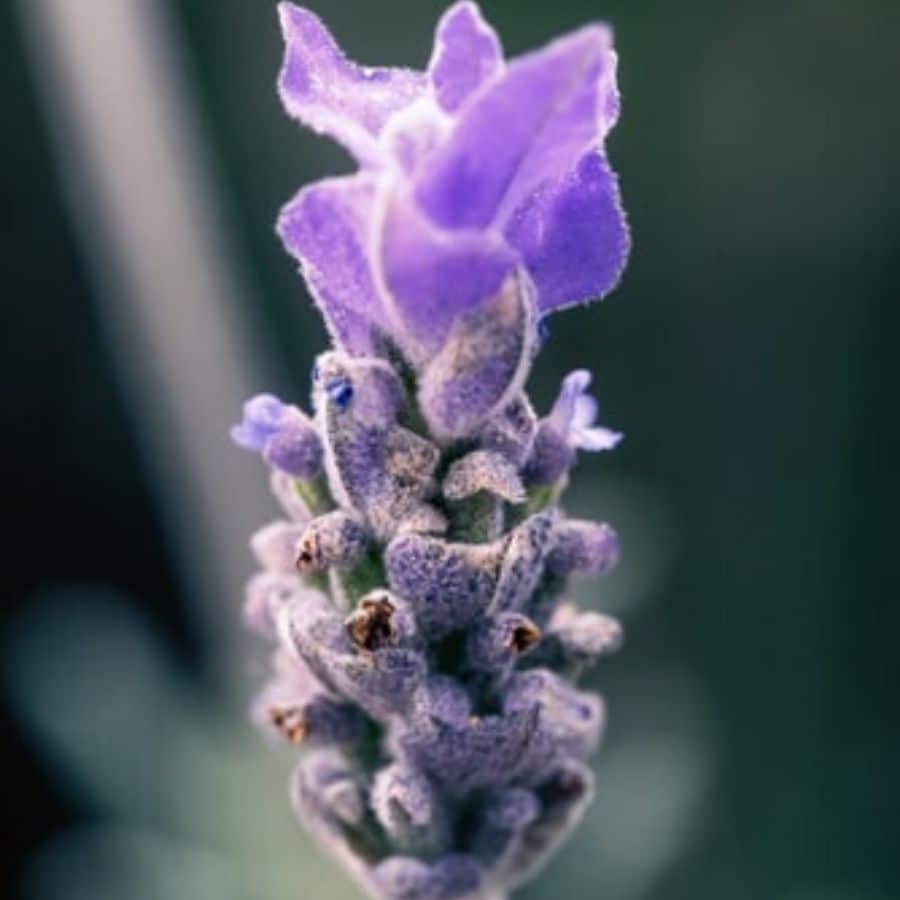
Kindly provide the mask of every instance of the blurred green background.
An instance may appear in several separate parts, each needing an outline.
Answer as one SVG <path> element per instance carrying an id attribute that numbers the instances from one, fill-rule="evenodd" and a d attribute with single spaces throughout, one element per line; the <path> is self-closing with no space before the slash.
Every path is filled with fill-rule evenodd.
<path id="1" fill-rule="evenodd" d="M 485 0 L 482 7 L 514 55 L 595 17 L 616 26 L 624 114 L 609 143 L 634 233 L 634 253 L 622 286 L 605 303 L 559 315 L 531 382 L 536 403 L 546 409 L 563 374 L 580 365 L 594 369 L 605 422 L 628 435 L 617 453 L 581 462 L 572 507 L 619 526 L 626 553 L 619 573 L 582 591 L 581 601 L 621 616 L 628 636 L 625 651 L 591 676 L 611 708 L 608 741 L 597 757 L 598 797 L 585 827 L 522 898 L 638 900 L 886 900 L 900 896 L 896 811 L 900 788 L 898 568 L 893 547 L 897 493 L 900 253 L 900 4 L 893 2 L 624 2 Z M 325 345 L 324 330 L 271 226 L 278 208 L 303 182 L 351 168 L 343 152 L 284 117 L 272 86 L 281 53 L 273 3 L 261 0 L 83 0 L 76 21 L 100 36 L 111 13 L 144 6 L 148 60 L 167 75 L 195 140 L 185 151 L 203 173 L 201 195 L 227 239 L 209 258 L 227 260 L 221 312 L 247 340 L 246 354 L 202 354 L 210 333 L 190 310 L 203 285 L 185 284 L 182 315 L 198 354 L 134 339 L 141 318 L 110 326 L 110 309 L 129 308 L 128 280 L 114 276 L 120 254 L 77 151 L 80 109 L 69 101 L 80 74 L 57 63 L 67 0 L 21 0 L 1 7 L 4 136 L 3 275 L 5 594 L 3 612 L 5 885 L 26 900 L 355 897 L 355 891 L 292 822 L 283 788 L 290 760 L 268 750 L 245 723 L 245 701 L 261 675 L 262 649 L 235 636 L 242 584 L 230 575 L 199 606 L 194 548 L 222 533 L 214 511 L 172 495 L 179 475 L 156 462 L 157 448 L 191 430 L 153 427 L 156 394 L 135 387 L 146 370 L 171 387 L 201 368 L 214 386 L 238 382 L 305 400 L 312 357 Z M 352 56 L 364 62 L 424 66 L 441 3 L 424 0 L 311 0 Z M 267 511 L 263 473 L 192 409 L 204 455 L 198 471 L 225 495 L 240 481 Z M 114 162 L 144 123 L 141 100 L 124 97 L 90 134 Z M 149 220 L 160 184 L 124 181 L 118 186 L 137 236 L 173 226 Z M 251 571 L 249 552 L 226 531 L 216 552 L 238 571 Z M 115 91 L 120 72 L 95 55 L 101 95 Z M 144 284 L 166 281 L 165 256 Z M 235 415 L 244 398 L 222 390 Z"/>

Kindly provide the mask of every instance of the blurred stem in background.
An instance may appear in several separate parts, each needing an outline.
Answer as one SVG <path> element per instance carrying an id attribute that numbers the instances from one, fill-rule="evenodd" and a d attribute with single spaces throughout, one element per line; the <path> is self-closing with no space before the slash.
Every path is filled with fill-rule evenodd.
<path id="1" fill-rule="evenodd" d="M 223 439 L 237 412 L 236 401 L 275 381 L 270 361 L 250 335 L 245 311 L 252 308 L 253 290 L 240 266 L 227 225 L 227 213 L 215 192 L 215 160 L 204 142 L 184 72 L 185 61 L 163 4 L 132 0 L 104 3 L 101 15 L 86 14 L 85 4 L 62 0 L 20 0 L 20 17 L 71 213 L 90 268 L 103 323 L 156 500 L 191 602 L 187 611 L 224 638 L 209 649 L 211 668 L 226 680 L 241 654 L 234 652 L 239 630 L 235 592 L 247 573 L 250 559 L 241 551 L 252 528 L 266 517 L 267 503 L 262 485 Z"/>

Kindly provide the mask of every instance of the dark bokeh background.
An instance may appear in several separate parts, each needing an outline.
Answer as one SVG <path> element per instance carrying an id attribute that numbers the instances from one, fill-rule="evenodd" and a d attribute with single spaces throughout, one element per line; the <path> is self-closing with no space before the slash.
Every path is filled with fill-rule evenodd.
<path id="1" fill-rule="evenodd" d="M 580 477 L 639 487 L 650 530 L 665 533 L 666 563 L 649 596 L 625 615 L 630 643 L 603 678 L 616 723 L 612 741 L 666 702 L 667 680 L 654 682 L 662 695 L 629 705 L 628 677 L 673 666 L 696 686 L 705 712 L 708 780 L 688 839 L 646 890 L 645 896 L 673 900 L 900 897 L 895 808 L 900 797 L 897 645 L 900 623 L 895 543 L 898 452 L 900 234 L 900 5 L 894 2 L 624 2 L 486 0 L 484 7 L 513 54 L 598 15 L 616 26 L 624 115 L 609 144 L 636 239 L 624 285 L 603 305 L 560 315 L 535 373 L 534 396 L 544 405 L 567 368 L 589 364 L 598 375 L 605 420 L 629 436 L 614 457 L 583 465 Z M 190 601 L 159 519 L 72 221 L 68 214 L 14 3 L 0 6 L 0 84 L 4 113 L 2 268 L 4 595 L 2 617 L 13 629 L 37 593 L 81 582 L 114 587 L 157 623 L 189 680 L 204 682 L 208 647 L 186 613 Z M 324 342 L 323 331 L 271 229 L 274 212 L 302 182 L 349 167 L 341 151 L 297 128 L 282 114 L 272 87 L 281 47 L 269 2 L 171 0 L 172 19 L 185 51 L 188 88 L 218 165 L 216 179 L 263 300 L 247 316 L 304 397 L 311 358 Z M 15 886 L 34 850 L 63 829 L 96 813 L 53 777 L 53 762 L 8 707 L 3 726 L 4 882 Z M 440 4 L 429 0 L 323 0 L 315 4 L 353 56 L 422 65 Z M 566 897 L 546 881 L 528 897 Z M 588 882 L 571 897 L 594 896 Z"/>

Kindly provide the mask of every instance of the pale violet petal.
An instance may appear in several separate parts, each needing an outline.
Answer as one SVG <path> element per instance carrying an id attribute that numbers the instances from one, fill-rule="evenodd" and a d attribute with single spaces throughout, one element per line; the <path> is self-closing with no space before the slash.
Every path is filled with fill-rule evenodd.
<path id="1" fill-rule="evenodd" d="M 630 252 L 630 237 L 621 203 L 617 179 L 601 152 L 591 152 L 583 156 L 573 170 L 549 178 L 523 199 L 505 224 L 506 239 L 522 253 L 525 264 L 538 289 L 539 307 L 542 313 L 606 296 L 618 283 Z"/>
<path id="2" fill-rule="evenodd" d="M 572 372 L 564 378 L 559 394 L 547 419 L 561 435 L 567 435 L 574 421 L 578 399 L 582 396 L 591 383 L 592 377 L 591 373 L 585 369 L 580 369 Z"/>
<path id="3" fill-rule="evenodd" d="M 427 83 L 424 74 L 406 69 L 362 67 L 348 60 L 326 27 L 314 13 L 289 3 L 281 3 L 278 8 L 285 45 L 285 54 L 278 84 L 280 96 L 288 113 L 316 131 L 329 134 L 339 141 L 363 163 L 377 163 L 382 159 L 377 137 L 391 116 L 422 95 Z"/>
<path id="4" fill-rule="evenodd" d="M 595 24 L 572 33 L 511 63 L 504 76 L 488 86 L 466 107 L 452 135 L 423 172 L 417 186 L 416 197 L 436 223 L 446 228 L 484 228 L 507 217 L 542 183 L 572 169 L 589 148 L 601 145 L 612 123 L 609 97 L 615 93 L 616 58 L 608 28 Z"/>
<path id="5" fill-rule="evenodd" d="M 435 227 L 408 198 L 393 197 L 385 211 L 381 234 L 380 262 L 386 291 L 394 308 L 395 330 L 399 329 L 398 340 L 415 355 L 423 356 L 435 351 L 443 345 L 454 323 L 461 316 L 477 308 L 496 294 L 517 261 L 517 256 L 498 235 L 492 236 L 476 230 L 451 232 Z"/>
<path id="6" fill-rule="evenodd" d="M 572 436 L 574 445 L 579 449 L 591 452 L 596 452 L 614 449 L 620 443 L 624 436 L 622 433 L 600 426 L 595 426 L 584 429 L 575 429 Z"/>
<path id="7" fill-rule="evenodd" d="M 373 177 L 365 173 L 324 180 L 305 187 L 283 209 L 278 219 L 277 230 L 287 250 L 298 259 L 310 290 L 320 309 L 333 336 L 339 345 L 355 355 L 371 352 L 374 340 L 373 328 L 383 327 L 385 320 L 384 310 L 372 276 L 368 239 L 375 186 Z"/>
<path id="8" fill-rule="evenodd" d="M 571 423 L 572 429 L 582 429 L 590 427 L 595 423 L 598 415 L 598 404 L 596 400 L 593 396 L 586 394 L 582 394 L 575 399 L 574 410 Z"/>
<path id="9" fill-rule="evenodd" d="M 437 27 L 434 50 L 428 71 L 438 102 L 447 112 L 454 112 L 483 84 L 500 73 L 503 68 L 502 48 L 496 32 L 484 19 L 476 3 L 464 0 L 455 4 L 445 12 Z"/>

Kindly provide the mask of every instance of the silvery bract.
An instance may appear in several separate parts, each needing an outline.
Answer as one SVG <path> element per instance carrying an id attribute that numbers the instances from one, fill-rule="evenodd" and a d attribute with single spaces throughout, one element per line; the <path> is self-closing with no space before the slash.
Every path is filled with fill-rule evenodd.
<path id="1" fill-rule="evenodd" d="M 473 3 L 463 2 L 443 15 L 426 71 L 362 67 L 348 61 L 316 15 L 287 3 L 279 8 L 287 50 L 278 87 L 289 114 L 342 142 L 360 162 L 357 173 L 308 185 L 284 208 L 277 225 L 328 325 L 335 345 L 314 366 L 311 414 L 267 394 L 249 400 L 232 438 L 265 459 L 284 517 L 258 531 L 250 545 L 263 570 L 248 583 L 245 615 L 249 626 L 273 642 L 272 677 L 253 706 L 261 728 L 302 748 L 290 792 L 300 818 L 374 897 L 410 900 L 501 898 L 535 872 L 578 822 L 591 796 L 592 776 L 585 762 L 601 738 L 605 713 L 601 699 L 576 687 L 579 674 L 622 642 L 617 622 L 563 601 L 571 577 L 607 573 L 618 559 L 618 540 L 610 525 L 567 519 L 557 504 L 578 451 L 611 450 L 622 436 L 599 425 L 586 370 L 569 374 L 549 415 L 539 420 L 522 389 L 551 311 L 604 296 L 618 283 L 630 241 L 603 143 L 619 112 L 611 34 L 605 26 L 591 25 L 507 63 L 497 36 Z"/>

